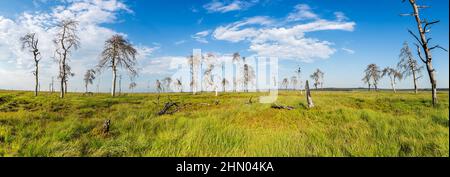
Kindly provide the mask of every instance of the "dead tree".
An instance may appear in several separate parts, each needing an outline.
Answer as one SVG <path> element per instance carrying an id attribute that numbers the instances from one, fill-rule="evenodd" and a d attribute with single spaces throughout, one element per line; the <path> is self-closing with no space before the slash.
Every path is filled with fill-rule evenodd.
<path id="1" fill-rule="evenodd" d="M 403 77 L 402 73 L 392 68 L 388 67 L 387 67 L 383 69 L 381 77 L 388 76 L 390 80 L 391 86 L 394 92 L 395 94 L 396 92 L 396 86 L 397 80 L 401 80 Z"/>
<path id="2" fill-rule="evenodd" d="M 323 83 L 324 73 L 319 69 L 318 69 L 310 76 L 314 81 L 314 86 L 316 90 L 317 90 L 320 85 L 322 89 L 323 87 Z"/>
<path id="3" fill-rule="evenodd" d="M 448 52 L 448 51 L 439 45 L 435 45 L 431 47 L 429 44 L 432 38 L 427 38 L 427 33 L 429 33 L 432 25 L 440 22 L 439 20 L 429 21 L 425 19 L 421 19 L 419 10 L 429 8 L 429 6 L 422 5 L 418 5 L 416 0 L 408 0 L 413 10 L 413 13 L 407 14 L 401 14 L 404 16 L 413 16 L 416 22 L 418 31 L 419 33 L 419 37 L 413 32 L 409 29 L 408 31 L 415 39 L 417 43 L 415 43 L 417 50 L 418 55 L 421 61 L 426 64 L 427 71 L 429 76 L 432 92 L 432 103 L 434 107 L 438 103 L 437 96 L 437 89 L 436 72 L 433 66 L 432 61 L 432 55 L 431 51 L 435 49 L 441 49 Z M 402 0 L 403 3 L 407 0 Z M 422 53 L 423 50 L 424 56 Z"/>
<path id="4" fill-rule="evenodd" d="M 29 49 L 29 51 L 33 53 L 34 59 L 35 69 L 33 72 L 33 73 L 35 77 L 35 96 L 38 96 L 39 82 L 39 63 L 41 59 L 41 54 L 38 48 L 39 39 L 37 38 L 36 33 L 29 33 L 19 39 L 22 45 L 22 50 Z"/>
<path id="5" fill-rule="evenodd" d="M 118 68 L 122 67 L 126 69 L 129 73 L 131 78 L 137 76 L 136 63 L 137 65 L 136 55 L 138 54 L 137 51 L 130 42 L 120 35 L 114 35 L 106 41 L 104 49 L 101 54 L 101 58 L 98 67 L 99 69 L 108 68 L 112 68 L 112 77 L 113 75 L 112 81 L 111 96 L 114 97 L 116 96 L 116 90 L 117 72 Z"/>
<path id="6" fill-rule="evenodd" d="M 58 31 L 56 37 L 53 41 L 57 47 L 55 53 L 55 57 L 59 64 L 59 76 L 61 89 L 60 92 L 60 98 L 64 98 L 66 92 L 67 84 L 67 78 L 69 73 L 67 73 L 68 69 L 68 62 L 70 54 L 73 49 L 77 50 L 80 44 L 79 39 L 76 33 L 77 33 L 78 22 L 71 20 L 63 20 L 57 25 Z"/>
<path id="7" fill-rule="evenodd" d="M 93 84 L 93 82 L 95 78 L 95 74 L 96 74 L 95 70 L 91 69 L 90 69 L 88 70 L 87 70 L 84 76 L 85 88 L 85 93 L 88 93 L 88 86 L 89 84 Z"/>
<path id="8" fill-rule="evenodd" d="M 364 72 L 365 72 L 365 77 L 363 79 L 364 82 L 367 78 L 368 82 L 367 82 L 369 85 L 369 88 L 371 83 L 374 87 L 376 92 L 378 89 L 378 83 L 381 78 L 381 72 L 379 67 L 375 64 L 369 64 Z M 372 80 L 372 83 L 369 81 Z"/>
<path id="9" fill-rule="evenodd" d="M 294 110 L 295 108 L 291 106 L 287 106 L 275 104 L 271 106 L 271 108 L 276 109 L 283 109 L 290 110 Z"/>
<path id="10" fill-rule="evenodd" d="M 308 108 L 313 108 L 314 106 L 313 100 L 312 99 L 309 85 L 309 81 L 307 79 L 306 81 L 305 87 L 307 102 L 308 104 Z"/>
<path id="11" fill-rule="evenodd" d="M 405 77 L 411 76 L 413 79 L 414 86 L 414 90 L 417 95 L 418 91 L 417 81 L 422 77 L 421 72 L 423 68 L 423 67 L 419 66 L 417 60 L 414 58 L 412 53 L 409 47 L 407 42 L 404 42 L 404 43 L 399 56 L 400 60 L 397 65 L 397 67 L 403 75 Z"/>
<path id="12" fill-rule="evenodd" d="M 178 103 L 170 101 L 166 103 L 161 111 L 159 112 L 158 113 L 159 116 L 167 114 L 172 114 L 178 111 L 179 109 Z M 175 109 L 172 109 L 173 108 Z"/>

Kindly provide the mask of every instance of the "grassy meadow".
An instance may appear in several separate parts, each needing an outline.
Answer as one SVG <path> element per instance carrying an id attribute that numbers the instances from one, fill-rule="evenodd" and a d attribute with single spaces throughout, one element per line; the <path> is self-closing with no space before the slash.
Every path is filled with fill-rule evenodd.
<path id="1" fill-rule="evenodd" d="M 216 98 L 212 92 L 195 95 L 187 93 L 162 94 L 158 103 L 156 94 L 129 94 L 113 98 L 106 94 L 87 96 L 70 92 L 65 100 L 58 99 L 58 94 L 42 93 L 37 97 L 33 97 L 33 92 L 7 91 L 0 91 L 0 156 L 39 157 L 108 156 L 189 157 L 218 157 L 251 156 L 288 157 L 321 156 L 332 157 L 367 156 L 371 157 L 426 156 L 449 156 L 449 96 L 447 91 L 438 93 L 440 104 L 436 107 L 432 108 L 430 93 L 422 92 L 417 95 L 409 92 L 394 93 L 386 91 L 378 92 L 356 91 L 312 91 L 316 108 L 307 109 L 305 96 L 295 91 L 281 91 L 277 103 L 281 105 L 293 106 L 296 110 L 282 110 L 272 109 L 270 104 L 259 104 L 256 99 L 265 93 L 225 93 Z M 182 105 L 179 111 L 171 115 L 157 115 L 169 98 Z M 111 119 L 111 132 L 105 135 L 102 131 L 103 121 Z M 247 104 L 251 96 L 255 103 Z"/>

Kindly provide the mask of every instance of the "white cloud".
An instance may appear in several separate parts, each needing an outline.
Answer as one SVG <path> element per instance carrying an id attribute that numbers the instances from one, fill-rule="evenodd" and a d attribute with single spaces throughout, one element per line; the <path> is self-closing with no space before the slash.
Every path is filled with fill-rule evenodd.
<path id="1" fill-rule="evenodd" d="M 356 24 L 352 22 L 345 21 L 346 17 L 342 12 L 336 14 L 337 20 L 333 21 L 322 19 L 315 15 L 307 5 L 301 4 L 295 7 L 295 11 L 288 16 L 284 21 L 277 23 L 273 20 L 267 17 L 258 17 L 250 18 L 224 26 L 217 27 L 213 33 L 213 37 L 218 40 L 223 40 L 231 42 L 238 42 L 245 41 L 250 43 L 249 50 L 261 56 L 276 57 L 283 59 L 293 59 L 307 62 L 311 62 L 317 59 L 327 59 L 337 51 L 332 47 L 333 43 L 328 41 L 312 38 L 305 36 L 309 32 L 334 30 L 353 31 Z M 297 21 L 305 19 L 313 20 L 305 23 L 300 23 Z"/>
<path id="2" fill-rule="evenodd" d="M 180 45 L 186 43 L 186 40 L 179 40 L 181 41 L 177 41 L 173 44 L 176 45 Z"/>
<path id="3" fill-rule="evenodd" d="M 348 48 L 343 47 L 345 48 L 341 48 L 341 50 L 342 50 L 349 54 L 353 54 L 357 53 L 353 50 Z"/>
<path id="4" fill-rule="evenodd" d="M 144 66 L 146 66 L 142 68 L 141 73 L 146 74 L 155 74 L 162 75 L 172 73 L 169 71 L 174 70 L 178 68 L 172 68 L 171 65 L 173 63 L 181 63 L 178 61 L 185 61 L 186 59 L 186 57 L 174 56 L 166 56 L 162 57 L 159 57 L 150 59 L 147 63 L 144 63 Z"/>
<path id="5" fill-rule="evenodd" d="M 270 18 L 261 16 L 256 16 L 258 17 L 254 17 L 246 19 L 245 20 L 236 22 L 226 26 L 221 26 L 215 29 L 213 35 L 215 39 L 228 41 L 233 42 L 239 42 L 245 40 L 250 39 L 258 35 L 258 30 L 256 27 L 252 27 L 241 29 L 241 27 L 246 26 L 264 26 L 272 24 L 273 22 Z"/>
<path id="6" fill-rule="evenodd" d="M 210 34 L 210 30 L 204 30 L 206 31 L 202 31 L 195 34 L 191 36 L 192 38 L 201 43 L 209 43 L 208 40 L 207 41 L 205 37 L 209 35 Z"/>
<path id="7" fill-rule="evenodd" d="M 308 20 L 312 19 L 315 20 L 319 19 L 319 16 L 312 11 L 310 7 L 306 4 L 299 4 L 295 6 L 295 11 L 289 14 L 289 15 L 287 18 L 288 21 L 295 21 L 304 20 Z"/>
<path id="8" fill-rule="evenodd" d="M 210 13 L 218 12 L 223 13 L 234 11 L 244 10 L 254 5 L 260 1 L 258 0 L 238 0 L 228 1 L 214 0 L 209 3 L 205 4 L 203 7 Z"/>
<path id="9" fill-rule="evenodd" d="M 82 77 L 86 69 L 95 67 L 98 63 L 98 58 L 104 46 L 104 41 L 113 35 L 119 33 L 109 28 L 103 27 L 102 24 L 109 23 L 115 23 L 118 21 L 117 16 L 120 12 L 133 13 L 125 4 L 118 0 L 63 0 L 59 6 L 51 7 L 49 11 L 31 13 L 27 12 L 23 13 L 15 19 L 11 19 L 0 16 L 0 57 L 0 71 L 17 80 L 26 80 L 23 82 L 16 82 L 4 83 L 5 81 L 0 82 L 0 87 L 23 88 L 30 88 L 29 83 L 33 83 L 33 75 L 31 74 L 33 62 L 30 53 L 22 51 L 19 41 L 20 37 L 29 32 L 33 32 L 37 33 L 39 40 L 39 45 L 42 56 L 42 60 L 40 64 L 41 74 L 41 84 L 43 88 L 50 82 L 51 77 L 56 75 L 58 71 L 57 63 L 52 59 L 55 47 L 52 41 L 56 30 L 55 25 L 57 21 L 66 18 L 73 18 L 79 21 L 78 35 L 82 46 L 77 51 L 73 51 L 69 62 L 72 67 L 75 77 L 70 79 L 72 83 L 68 87 L 79 87 L 82 85 L 74 83 L 82 83 Z M 137 48 L 140 54 L 138 58 L 148 57 L 156 48 L 152 48 L 144 46 L 138 46 Z M 41 0 L 38 4 L 46 2 Z"/>

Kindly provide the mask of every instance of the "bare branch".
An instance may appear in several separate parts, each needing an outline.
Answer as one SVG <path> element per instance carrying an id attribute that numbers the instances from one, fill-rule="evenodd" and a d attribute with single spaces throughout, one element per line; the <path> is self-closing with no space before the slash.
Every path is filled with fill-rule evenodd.
<path id="1" fill-rule="evenodd" d="M 420 40 L 417 35 L 416 35 L 410 30 L 407 31 L 418 41 L 420 45 L 424 45 L 423 44 Z"/>
<path id="2" fill-rule="evenodd" d="M 439 45 L 437 45 L 435 46 L 430 48 L 430 50 L 433 50 L 437 48 L 441 49 L 447 52 L 448 52 L 448 50 L 444 48 Z"/>
<path id="3" fill-rule="evenodd" d="M 436 21 L 429 22 L 425 22 L 424 29 L 425 33 L 426 32 L 430 30 L 427 28 L 431 27 L 431 25 L 435 24 L 440 22 L 440 20 L 436 20 Z"/>
<path id="4" fill-rule="evenodd" d="M 418 55 L 422 62 L 427 63 L 425 59 L 423 58 L 420 47 L 416 42 L 415 44 L 417 48 L 417 51 Z"/>

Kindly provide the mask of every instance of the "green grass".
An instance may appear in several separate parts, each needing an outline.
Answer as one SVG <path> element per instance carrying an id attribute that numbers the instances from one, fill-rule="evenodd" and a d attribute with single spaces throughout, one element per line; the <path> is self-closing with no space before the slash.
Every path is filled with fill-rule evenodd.
<path id="1" fill-rule="evenodd" d="M 205 93 L 200 95 L 182 94 L 162 95 L 160 105 L 155 104 L 157 94 L 134 94 L 112 98 L 107 95 L 86 96 L 70 93 L 65 100 L 59 99 L 57 94 L 42 93 L 40 97 L 33 97 L 31 92 L 16 92 L 0 91 L 0 156 L 52 157 L 71 156 L 148 156 L 180 157 L 203 156 L 211 157 L 258 156 L 281 157 L 314 156 L 383 156 L 449 156 L 449 107 L 448 92 L 440 92 L 438 96 L 440 103 L 434 109 L 430 104 L 430 93 L 423 92 L 419 94 L 404 92 L 396 94 L 389 92 L 312 92 L 316 107 L 310 110 L 306 109 L 305 97 L 296 92 L 281 92 L 277 103 L 294 106 L 295 110 L 276 110 L 265 104 L 245 104 L 252 95 L 256 99 L 259 94 L 253 93 L 227 93 L 219 96 L 220 104 L 214 105 L 215 98 L 213 94 Z M 169 98 L 187 105 L 174 115 L 157 116 L 156 114 Z M 105 136 L 101 131 L 102 124 L 107 119 L 112 120 L 111 132 Z"/>

